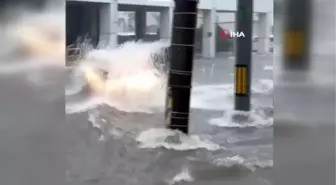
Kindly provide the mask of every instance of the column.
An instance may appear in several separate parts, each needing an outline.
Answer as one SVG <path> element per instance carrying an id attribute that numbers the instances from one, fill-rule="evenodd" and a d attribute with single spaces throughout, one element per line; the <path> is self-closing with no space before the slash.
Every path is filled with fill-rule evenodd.
<path id="1" fill-rule="evenodd" d="M 99 6 L 95 6 L 91 8 L 88 6 L 90 9 L 87 10 L 87 12 L 90 16 L 90 20 L 88 24 L 90 25 L 90 32 L 89 30 L 90 35 L 89 35 L 91 40 L 92 38 L 91 45 L 92 43 L 95 47 L 98 41 L 99 43 L 99 32 L 98 34 L 99 28 L 99 17 L 97 13 L 98 10 L 99 12 Z"/>
<path id="2" fill-rule="evenodd" d="M 269 39 L 271 32 L 271 26 L 270 13 L 259 13 L 258 15 L 258 19 L 257 34 L 258 38 L 257 49 L 258 53 L 264 54 L 269 52 Z"/>
<path id="3" fill-rule="evenodd" d="M 215 43 L 216 33 L 215 31 L 216 27 L 216 10 L 214 9 L 210 10 L 203 10 L 203 33 L 202 40 L 203 38 L 202 45 L 202 56 L 205 58 L 214 58 L 216 53 L 216 49 L 215 47 L 216 41 Z"/>
<path id="4" fill-rule="evenodd" d="M 171 37 L 172 27 L 173 13 L 173 7 L 166 7 L 159 13 L 161 14 L 160 17 L 160 39 L 170 39 Z"/>
<path id="5" fill-rule="evenodd" d="M 116 0 L 112 0 L 111 3 L 102 4 L 100 8 L 100 32 L 99 41 L 101 46 L 104 46 L 108 45 L 111 47 L 117 47 L 118 45 L 118 34 L 117 36 L 118 30 L 118 1 Z"/>
<path id="6" fill-rule="evenodd" d="M 142 7 L 137 7 L 135 13 L 135 28 L 136 40 L 140 40 L 144 39 L 146 32 L 146 18 L 147 18 L 145 9 Z"/>

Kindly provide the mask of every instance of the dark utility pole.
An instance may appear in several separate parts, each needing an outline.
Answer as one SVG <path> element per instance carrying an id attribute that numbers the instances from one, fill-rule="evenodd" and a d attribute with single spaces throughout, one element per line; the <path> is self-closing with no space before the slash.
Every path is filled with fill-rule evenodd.
<path id="1" fill-rule="evenodd" d="M 312 7 L 312 0 L 287 0 L 285 6 L 284 34 L 283 48 L 284 54 L 284 70 L 301 70 L 305 71 L 309 69 L 310 64 L 309 63 L 309 55 L 310 45 L 309 41 L 310 33 L 310 24 L 312 21 L 311 17 Z"/>
<path id="2" fill-rule="evenodd" d="M 252 42 L 252 34 L 253 12 L 253 0 L 238 0 L 237 10 L 236 15 L 236 30 L 238 33 L 243 32 L 246 37 L 237 37 L 236 40 L 236 53 L 235 51 L 236 56 L 235 75 L 235 109 L 241 111 L 250 111 L 250 100 L 251 94 L 250 90 L 251 84 L 251 78 Z"/>
<path id="3" fill-rule="evenodd" d="M 197 24 L 197 10 L 198 0 L 175 0 L 175 5 L 172 30 L 172 38 L 170 58 L 170 66 L 168 80 L 168 87 L 166 107 L 166 126 L 171 129 L 178 130 L 184 133 L 188 133 L 189 129 L 190 96 L 191 92 L 193 62 L 194 54 L 195 33 Z"/>

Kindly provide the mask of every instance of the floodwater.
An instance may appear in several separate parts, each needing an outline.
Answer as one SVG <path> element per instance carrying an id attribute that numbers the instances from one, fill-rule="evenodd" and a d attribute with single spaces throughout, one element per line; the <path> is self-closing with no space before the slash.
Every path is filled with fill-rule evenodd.
<path id="1" fill-rule="evenodd" d="M 164 76 L 157 75 L 151 65 L 147 65 L 152 55 L 161 45 L 157 43 L 131 43 L 126 47 L 112 51 L 103 49 L 85 59 L 105 70 L 119 73 L 111 79 L 114 89 L 108 88 L 108 93 L 97 90 L 97 86 L 90 86 L 91 93 L 85 92 L 83 82 L 86 73 L 79 68 L 71 69 L 64 72 L 63 63 L 58 62 L 60 56 L 64 56 L 62 42 L 38 40 L 62 25 L 56 21 L 47 26 L 54 29 L 38 29 L 41 25 L 43 18 L 37 16 L 26 24 L 18 24 L 21 32 L 6 35 L 9 40 L 0 46 L 9 50 L 1 52 L 0 101 L 2 105 L 0 113 L 2 123 L 0 127 L 1 163 L 7 168 L 1 168 L 0 178 L 3 184 L 43 184 L 58 185 L 63 184 L 136 185 L 219 184 L 255 185 L 272 184 L 269 173 L 273 165 L 273 109 L 272 100 L 273 88 L 272 55 L 262 56 L 254 55 L 252 95 L 252 110 L 247 123 L 235 123 L 232 118 L 237 112 L 233 111 L 233 71 L 234 60 L 230 54 L 219 53 L 215 59 L 195 59 L 194 78 L 191 106 L 190 136 L 163 128 L 164 116 L 163 112 L 165 95 Z M 55 52 L 47 52 L 43 46 L 50 46 Z M 122 88 L 127 96 L 119 96 Z M 140 75 L 135 78 L 130 78 L 135 74 Z"/>
<path id="2" fill-rule="evenodd" d="M 253 108 L 249 116 L 250 120 L 245 123 L 236 123 L 231 118 L 238 113 L 233 110 L 233 69 L 234 61 L 231 55 L 223 52 L 214 59 L 196 59 L 194 69 L 194 82 L 191 101 L 190 136 L 164 128 L 164 115 L 161 108 L 151 112 L 128 109 L 118 107 L 116 103 L 111 103 L 113 97 L 108 100 L 90 96 L 86 93 L 82 93 L 76 85 L 79 81 L 80 75 L 73 76 L 73 83 L 68 86 L 67 123 L 74 126 L 73 152 L 69 160 L 68 178 L 73 182 L 84 182 L 91 184 L 157 185 L 162 184 L 202 184 L 207 183 L 214 184 L 254 184 L 259 185 L 272 183 L 267 174 L 273 165 L 273 116 L 272 95 L 273 91 L 272 70 L 272 55 L 264 56 L 255 55 L 254 60 L 256 64 L 253 69 L 254 76 L 252 90 L 253 96 L 252 100 Z M 119 62 L 129 62 L 132 67 L 134 62 L 141 62 L 135 53 L 134 60 L 129 60 L 129 56 L 124 58 L 117 53 L 128 49 L 129 46 L 118 50 L 113 54 L 106 54 L 114 61 L 117 54 Z M 155 99 L 156 105 L 164 107 L 164 96 L 160 95 L 161 99 Z M 151 89 L 159 94 L 165 94 L 164 87 Z M 142 43 L 129 43 L 133 47 L 146 48 Z M 141 49 L 141 56 L 152 51 Z M 104 60 L 103 53 L 99 53 L 100 60 Z M 144 107 L 149 105 L 133 102 Z M 130 92 L 126 92 L 127 96 L 133 96 Z M 149 45 L 157 45 L 156 42 Z M 151 98 L 148 102 L 154 101 Z"/>

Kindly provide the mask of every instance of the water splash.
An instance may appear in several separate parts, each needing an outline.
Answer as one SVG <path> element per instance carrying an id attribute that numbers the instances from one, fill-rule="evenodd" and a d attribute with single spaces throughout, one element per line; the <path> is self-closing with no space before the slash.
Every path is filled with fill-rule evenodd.
<path id="1" fill-rule="evenodd" d="M 161 64 L 159 60 L 164 60 L 164 53 L 161 53 L 162 49 L 168 45 L 164 42 L 160 41 L 152 43 L 132 42 L 126 43 L 117 48 L 106 48 L 93 50 L 87 53 L 78 66 L 75 66 L 75 70 L 81 72 L 84 77 L 93 96 L 102 98 L 100 100 L 104 99 L 104 103 L 123 111 L 130 112 L 138 111 L 139 112 L 146 112 L 158 109 L 163 110 L 164 105 L 166 78 L 159 65 Z M 69 92 L 75 88 L 74 86 L 70 87 L 65 91 Z"/>
<path id="2" fill-rule="evenodd" d="M 140 147 L 143 148 L 163 148 L 182 151 L 191 150 L 202 149 L 206 149 L 210 151 L 214 151 L 222 149 L 225 149 L 220 146 L 206 139 L 196 135 L 186 135 L 177 131 L 174 131 L 166 129 L 156 129 L 152 129 L 146 130 L 140 133 L 137 138 L 136 140 L 140 143 Z"/>
<path id="3" fill-rule="evenodd" d="M 227 110 L 225 111 L 223 116 L 219 118 L 214 118 L 209 120 L 209 124 L 221 127 L 237 128 L 254 127 L 260 128 L 264 127 L 268 127 L 273 125 L 273 115 L 265 115 L 264 112 L 267 111 L 267 108 L 263 108 L 263 110 L 261 111 L 257 109 L 252 110 L 252 111 L 247 113 L 233 110 Z M 247 119 L 242 122 L 233 118 L 237 116 L 243 116 Z"/>
<path id="4" fill-rule="evenodd" d="M 184 167 L 185 168 L 182 168 L 181 172 L 180 172 L 174 176 L 172 180 L 168 181 L 168 183 L 169 185 L 173 185 L 178 184 L 182 182 L 190 182 L 194 181 L 194 179 L 191 175 L 188 168 Z"/>
<path id="5" fill-rule="evenodd" d="M 221 85 L 207 85 L 197 86 L 192 89 L 191 107 L 193 108 L 206 110 L 219 111 L 223 111 L 224 113 L 222 117 L 209 120 L 209 123 L 216 126 L 223 127 L 239 128 L 248 127 L 267 127 L 273 125 L 273 108 L 268 106 L 261 106 L 256 104 L 252 97 L 252 108 L 251 112 L 247 113 L 234 110 L 234 84 L 223 84 Z M 273 81 L 268 79 L 260 79 L 254 84 L 251 89 L 253 94 L 258 94 L 267 95 L 273 92 Z M 240 123 L 232 118 L 238 115 L 242 115 L 248 118 L 246 123 Z"/>

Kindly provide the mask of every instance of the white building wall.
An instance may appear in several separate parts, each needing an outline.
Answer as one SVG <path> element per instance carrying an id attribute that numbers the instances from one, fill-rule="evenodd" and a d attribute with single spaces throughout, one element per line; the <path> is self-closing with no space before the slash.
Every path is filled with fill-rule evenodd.
<path id="1" fill-rule="evenodd" d="M 209 10 L 215 8 L 219 11 L 236 11 L 237 5 L 237 0 L 200 0 L 199 5 L 199 9 L 205 9 Z M 119 4 L 132 5 L 156 6 L 165 7 L 169 7 L 175 4 L 173 0 L 119 0 Z M 273 8 L 274 0 L 254 0 L 254 12 L 272 12 Z M 95 2 L 99 2 L 108 3 L 112 1 L 110 0 L 66 0 L 69 1 L 74 1 Z"/>

